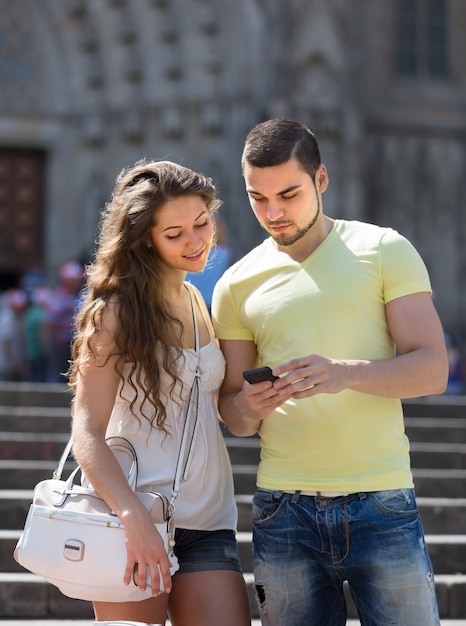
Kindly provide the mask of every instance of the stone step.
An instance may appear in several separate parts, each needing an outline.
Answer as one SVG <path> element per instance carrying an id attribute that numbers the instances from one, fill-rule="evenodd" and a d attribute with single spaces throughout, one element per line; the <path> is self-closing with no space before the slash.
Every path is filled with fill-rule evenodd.
<path id="1" fill-rule="evenodd" d="M 17 542 L 21 533 L 21 530 L 0 530 L 0 572 L 7 573 L 24 573 L 25 570 L 13 559 L 13 552 Z"/>
<path id="2" fill-rule="evenodd" d="M 33 494 L 32 490 L 18 490 L 0 489 L 0 526 L 2 530 L 10 530 L 21 529 L 24 525 L 28 510 L 31 503 Z"/>
<path id="3" fill-rule="evenodd" d="M 437 574 L 466 574 L 466 535 L 426 535 L 426 540 L 434 571 Z M 0 530 L 0 571 L 5 573 L 9 572 L 24 573 L 24 569 L 13 559 L 13 552 L 22 530 Z M 243 571 L 252 572 L 252 532 L 242 531 L 237 534 L 238 543 Z"/>
<path id="4" fill-rule="evenodd" d="M 33 460 L 51 461 L 52 465 L 58 461 L 69 437 L 69 432 L 22 432 L 0 431 L 0 459 L 4 462 L 0 467 L 0 486 L 8 486 L 1 475 L 1 470 L 11 471 L 16 467 L 13 462 L 9 467 L 8 461 Z M 460 470 L 466 469 L 466 443 L 423 442 L 411 441 L 411 461 L 413 469 L 422 468 Z M 259 442 L 255 438 L 240 440 L 230 437 L 225 437 L 231 461 L 234 466 L 253 466 L 255 474 L 260 455 Z M 25 466 L 16 468 L 25 470 Z M 22 483 L 17 485 L 19 487 L 23 487 Z M 31 464 L 30 468 L 35 471 Z"/>
<path id="5" fill-rule="evenodd" d="M 71 424 L 69 409 L 32 407 L 0 407 L 0 459 L 17 459 L 24 458 L 50 460 L 58 459 L 69 435 Z M 445 467 L 464 468 L 466 444 L 466 419 L 418 418 L 406 418 L 406 430 L 411 442 L 411 459 L 414 467 Z M 223 428 L 231 459 L 233 464 L 258 464 L 260 443 L 258 437 L 242 438 L 233 437 Z"/>
<path id="6" fill-rule="evenodd" d="M 59 459 L 69 438 L 69 433 L 41 432 L 0 432 L 0 459 L 29 460 L 55 460 Z"/>
<path id="7" fill-rule="evenodd" d="M 4 433 L 13 432 L 34 433 L 38 432 L 47 433 L 69 433 L 71 424 L 70 407 L 53 406 L 49 407 L 33 406 L 18 406 L 0 405 L 0 432 Z M 405 424 L 406 432 L 411 442 L 466 443 L 466 418 L 422 417 L 405 417 Z M 233 437 L 224 426 L 223 429 L 225 436 L 237 441 L 236 447 L 256 447 L 259 440 L 257 436 L 243 438 Z M 249 444 L 245 442 L 253 442 Z"/>
<path id="8" fill-rule="evenodd" d="M 51 478 L 58 461 L 18 459 L 2 459 L 0 463 L 0 490 L 7 490 L 32 491 L 37 481 Z M 417 497 L 432 498 L 461 498 L 466 492 L 466 470 L 432 469 L 413 468 L 414 479 Z M 240 494 L 251 494 L 255 491 L 257 465 L 233 465 L 235 493 Z M 71 460 L 65 466 L 63 477 L 67 476 L 74 466 Z M 66 437 L 59 443 L 55 443 L 56 447 L 61 449 Z M 7 518 L 11 519 L 10 513 L 6 512 Z M 4 500 L 4 496 L 0 496 L 0 500 Z"/>
<path id="9" fill-rule="evenodd" d="M 417 499 L 419 509 L 425 534 L 460 534 L 464 533 L 466 526 L 466 498 L 421 498 Z"/>
<path id="10" fill-rule="evenodd" d="M 0 454 L 0 489 L 32 489 L 37 482 L 50 477 L 54 470 L 68 438 L 67 433 L 55 433 L 48 436 L 44 432 L 31 436 L 17 432 L 13 439 L 15 454 L 13 458 L 5 454 Z M 434 496 L 459 497 L 466 493 L 465 485 L 466 473 L 466 444 L 412 443 L 412 461 L 417 495 L 422 496 Z M 235 438 L 227 438 L 227 444 L 234 471 L 235 488 L 237 493 L 250 493 L 254 492 L 259 452 L 257 440 L 244 440 L 250 443 L 241 447 Z M 4 443 L 5 433 L 0 433 L 0 452 Z M 28 454 L 33 452 L 40 458 L 30 459 Z M 54 456 L 52 460 L 47 459 L 47 452 Z M 72 464 L 66 466 L 71 469 Z"/>
<path id="11" fill-rule="evenodd" d="M 16 383 L 0 382 L 0 405 L 5 406 L 38 407 L 69 407 L 72 395 L 66 384 L 56 383 Z"/>
<path id="12" fill-rule="evenodd" d="M 66 384 L 58 383 L 18 383 L 0 382 L 0 405 L 21 406 L 41 406 L 46 407 L 69 406 L 71 394 Z M 455 417 L 466 417 L 466 396 L 457 396 L 441 395 L 403 400 L 404 415 L 411 417 L 432 417 L 441 416 L 446 418 Z"/>
<path id="13" fill-rule="evenodd" d="M 0 459 L 0 489 L 33 489 L 37 482 L 51 477 L 57 465 L 57 461 L 44 460 L 14 459 Z M 68 472 L 74 466 L 71 461 L 64 466 Z"/>
<path id="14" fill-rule="evenodd" d="M 432 442 L 455 443 L 466 443 L 466 418 L 425 417 L 405 417 L 404 421 L 406 434 L 411 442 Z"/>
<path id="15" fill-rule="evenodd" d="M 56 467 L 57 461 L 17 459 L 1 459 L 0 464 L 0 509 L 2 513 L 0 520 L 0 527 L 13 529 L 18 522 L 17 511 L 22 516 L 25 510 L 24 505 L 14 501 L 30 500 L 30 496 L 24 497 L 25 492 L 31 493 L 36 483 L 51 477 Z M 423 469 L 413 468 L 417 498 L 433 498 L 450 499 L 455 502 L 466 493 L 466 470 L 430 469 Z M 252 494 L 255 489 L 257 465 L 233 465 L 235 494 Z M 70 461 L 65 465 L 64 478 L 68 475 L 74 466 L 74 462 Z M 15 493 L 19 492 L 18 496 L 5 495 L 5 490 Z"/>
<path id="16" fill-rule="evenodd" d="M 58 383 L 34 383 L 24 382 L 20 383 L 0 382 L 0 405 L 39 407 L 68 407 L 71 399 L 71 394 L 66 384 Z M 466 418 L 466 396 L 457 396 L 441 395 L 403 400 L 404 414 L 408 417 L 434 417 L 441 416 L 445 418 Z"/>
<path id="17" fill-rule="evenodd" d="M 0 620 L 7 618 L 38 619 L 42 618 L 65 619 L 92 619 L 92 607 L 91 603 L 68 598 L 62 595 L 60 591 L 42 579 L 30 573 L 0 573 Z M 441 618 L 456 619 L 464 618 L 466 614 L 466 576 L 458 575 L 437 575 L 436 580 L 439 609 Z M 251 614 L 254 619 L 258 619 L 258 613 L 254 598 L 253 577 L 250 573 L 244 574 L 247 585 Z M 356 619 L 357 615 L 349 593 L 348 587 L 345 583 L 345 594 L 348 606 L 348 618 Z"/>
<path id="18" fill-rule="evenodd" d="M 70 408 L 54 407 L 34 407 L 10 406 L 0 405 L 0 432 L 5 433 L 21 432 L 24 433 L 69 433 L 71 425 Z"/>
<path id="19" fill-rule="evenodd" d="M 466 396 L 459 396 L 442 395 L 438 396 L 432 396 L 403 400 L 403 405 L 404 415 L 408 417 L 430 417 L 457 418 L 462 418 L 466 417 Z"/>
<path id="20" fill-rule="evenodd" d="M 466 498 L 432 498 L 418 497 L 417 501 L 425 533 L 433 535 L 463 535 L 466 527 Z M 32 499 L 32 490 L 0 490 L 0 530 L 16 530 L 22 528 Z M 238 506 L 238 531 L 251 531 L 251 508 L 252 494 L 237 494 L 235 498 Z"/>
<path id="21" fill-rule="evenodd" d="M 19 626 L 19 620 L 53 618 L 57 621 L 93 625 L 91 604 L 68 599 L 52 586 L 24 570 L 13 561 L 12 552 L 23 525 L 32 497 L 32 489 L 39 480 L 50 478 L 66 442 L 71 425 L 69 408 L 71 397 L 66 385 L 0 383 L 0 529 L 0 593 L 0 621 L 10 618 Z M 466 492 L 466 398 L 441 396 L 404 402 L 406 431 L 411 443 L 411 455 L 419 506 L 429 549 L 436 573 L 439 603 L 443 624 L 454 624 L 454 618 L 466 618 L 466 577 L 462 574 L 466 567 L 466 498 L 462 497 Z M 239 542 L 252 613 L 257 624 L 257 611 L 253 597 L 253 581 L 251 571 L 251 502 L 259 456 L 259 437 L 243 438 L 233 437 L 223 428 L 233 465 L 239 513 Z M 349 606 L 350 624 L 357 625 L 356 614 L 346 587 Z M 69 462 L 64 476 L 74 465 Z"/>
<path id="22" fill-rule="evenodd" d="M 427 443 L 411 442 L 410 449 L 411 463 L 413 468 L 433 468 L 456 469 L 466 469 L 466 444 L 460 443 Z"/>
<path id="23" fill-rule="evenodd" d="M 456 498 L 466 496 L 466 469 L 453 470 L 445 469 L 429 469 L 413 468 L 413 474 L 416 493 L 418 497 L 427 497 Z"/>
<path id="24" fill-rule="evenodd" d="M 68 408 L 71 401 L 71 393 L 66 384 L 58 383 L 18 383 L 0 382 L 0 406 L 30 407 L 59 407 Z M 464 418 L 466 414 L 466 396 L 454 396 L 443 395 L 439 396 L 428 396 L 424 398 L 415 398 L 403 400 L 403 409 L 406 417 L 421 417 Z"/>

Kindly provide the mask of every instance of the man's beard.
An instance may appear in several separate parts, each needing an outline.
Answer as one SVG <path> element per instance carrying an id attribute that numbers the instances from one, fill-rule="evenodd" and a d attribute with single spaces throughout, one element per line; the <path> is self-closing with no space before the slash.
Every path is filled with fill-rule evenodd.
<path id="1" fill-rule="evenodd" d="M 272 237 L 276 243 L 282 246 L 289 246 L 293 244 L 300 239 L 305 236 L 310 229 L 314 226 L 319 216 L 320 212 L 320 200 L 316 193 L 317 201 L 317 208 L 316 213 L 312 220 L 304 227 L 299 229 L 292 235 L 283 238 L 279 235 L 274 235 L 270 233 Z M 273 222 L 277 225 L 281 222 Z"/>

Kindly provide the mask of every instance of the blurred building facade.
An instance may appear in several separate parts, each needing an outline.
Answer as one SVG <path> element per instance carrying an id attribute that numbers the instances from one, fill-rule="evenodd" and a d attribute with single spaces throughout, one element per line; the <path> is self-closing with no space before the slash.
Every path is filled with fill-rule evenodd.
<path id="1" fill-rule="evenodd" d="M 407 236 L 422 253 L 431 275 L 438 307 L 445 325 L 458 335 L 466 333 L 466 165 L 466 2 L 462 0 L 14 0 L 0 0 L 0 290 L 10 286 L 25 269 L 40 266 L 53 276 L 63 259 L 92 257 L 98 217 L 120 169 L 143 157 L 168 158 L 213 176 L 225 205 L 221 213 L 239 251 L 244 253 L 262 237 L 248 204 L 241 177 L 239 157 L 247 131 L 258 122 L 273 116 L 295 117 L 309 125 L 318 137 L 331 182 L 325 198 L 326 213 L 332 216 L 365 220 L 394 227 Z"/>

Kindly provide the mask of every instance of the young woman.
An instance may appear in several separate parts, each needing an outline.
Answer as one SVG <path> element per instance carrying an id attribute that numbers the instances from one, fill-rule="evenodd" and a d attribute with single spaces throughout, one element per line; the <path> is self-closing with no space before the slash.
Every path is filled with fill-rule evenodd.
<path id="1" fill-rule="evenodd" d="M 74 393 L 72 434 L 74 455 L 95 489 L 126 525 L 127 565 L 123 575 L 125 584 L 133 584 L 134 570 L 150 574 L 152 597 L 139 602 L 119 603 L 93 602 L 96 620 L 127 620 L 164 624 L 168 614 L 173 626 L 245 626 L 250 624 L 247 596 L 239 562 L 235 534 L 237 515 L 230 462 L 218 421 L 216 393 L 224 377 L 224 359 L 216 343 L 205 304 L 197 290 L 184 281 L 186 273 L 203 270 L 214 238 L 212 215 L 220 204 L 211 180 L 191 170 L 169 161 L 140 162 L 119 174 L 112 198 L 103 214 L 96 260 L 87 270 L 87 293 L 76 322 L 70 380 Z M 138 455 L 138 490 L 148 485 L 169 497 L 173 483 L 187 400 L 197 367 L 200 373 L 199 422 L 189 466 L 175 505 L 175 551 L 180 568 L 171 578 L 168 557 L 161 538 L 144 507 L 129 486 L 105 438 L 116 435 L 130 440 Z M 195 320 L 198 330 L 200 354 L 195 351 Z M 145 576 L 137 576 L 139 588 L 145 589 Z"/>

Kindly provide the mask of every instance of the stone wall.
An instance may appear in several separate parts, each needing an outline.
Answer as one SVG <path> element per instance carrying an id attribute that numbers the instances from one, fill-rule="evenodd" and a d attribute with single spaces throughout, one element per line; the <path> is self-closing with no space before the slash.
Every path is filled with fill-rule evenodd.
<path id="1" fill-rule="evenodd" d="M 465 39 L 466 7 L 462 0 L 445 1 L 450 71 L 442 80 L 427 76 L 399 77 L 394 63 L 399 3 L 394 0 L 135 0 L 0 0 L 0 80 L 0 146 L 41 147 L 47 152 L 45 265 L 51 276 L 64 258 L 91 254 L 98 215 L 121 168 L 144 156 L 176 160 L 213 176 L 224 202 L 222 213 L 239 255 L 263 237 L 248 206 L 238 164 L 245 135 L 254 124 L 269 117 L 285 115 L 301 119 L 316 132 L 332 182 L 324 198 L 328 215 L 372 221 L 397 228 L 411 239 L 424 257 L 432 277 L 438 307 L 446 328 L 462 335 L 466 316 L 464 220 L 466 99 Z"/>

